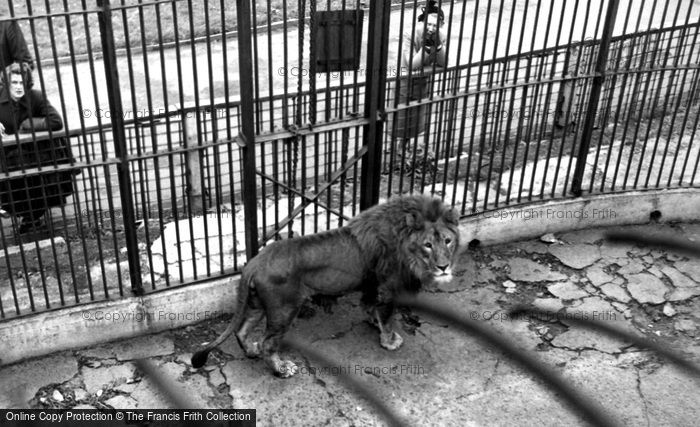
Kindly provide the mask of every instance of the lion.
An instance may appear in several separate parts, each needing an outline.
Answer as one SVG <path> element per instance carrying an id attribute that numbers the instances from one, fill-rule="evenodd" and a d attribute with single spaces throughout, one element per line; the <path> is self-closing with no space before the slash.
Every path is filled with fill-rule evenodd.
<path id="1" fill-rule="evenodd" d="M 235 329 L 239 344 L 249 358 L 261 356 L 277 376 L 284 378 L 292 377 L 298 369 L 294 362 L 282 358 L 278 351 L 280 342 L 306 300 L 316 295 L 335 297 L 354 291 L 361 291 L 363 304 L 368 305 L 372 320 L 378 326 L 380 346 L 388 350 L 397 350 L 402 344 L 403 338 L 392 329 L 393 297 L 404 292 L 416 292 L 424 285 L 451 280 L 453 261 L 459 245 L 458 214 L 437 199 L 421 195 L 397 197 L 368 209 L 350 220 L 344 227 L 311 235 L 274 242 L 268 245 L 243 268 L 235 313 L 227 329 L 215 340 L 193 355 L 192 366 L 198 368 L 205 364 L 210 351 L 222 343 Z M 264 316 L 267 322 L 262 344 L 248 339 L 248 334 Z"/>

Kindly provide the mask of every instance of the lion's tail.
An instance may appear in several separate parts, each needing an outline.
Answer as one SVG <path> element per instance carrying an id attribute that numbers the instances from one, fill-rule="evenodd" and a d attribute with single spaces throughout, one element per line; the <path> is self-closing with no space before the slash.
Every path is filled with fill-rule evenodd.
<path id="1" fill-rule="evenodd" d="M 206 363 L 209 353 L 228 338 L 231 334 L 239 328 L 246 311 L 250 286 L 253 278 L 253 274 L 252 270 L 249 275 L 244 271 L 239 283 L 238 302 L 235 308 L 234 314 L 226 330 L 215 340 L 208 344 L 201 350 L 195 353 L 191 359 L 191 363 L 194 368 L 200 368 Z"/>

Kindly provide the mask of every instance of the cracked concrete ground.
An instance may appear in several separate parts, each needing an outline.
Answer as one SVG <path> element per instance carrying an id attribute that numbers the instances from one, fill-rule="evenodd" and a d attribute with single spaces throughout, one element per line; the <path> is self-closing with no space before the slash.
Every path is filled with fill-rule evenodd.
<path id="1" fill-rule="evenodd" d="M 379 348 L 376 330 L 367 322 L 357 295 L 340 298 L 331 315 L 318 308 L 316 314 L 296 321 L 290 334 L 332 357 L 337 363 L 330 369 L 312 371 L 314 365 L 292 352 L 302 372 L 288 381 L 273 377 L 262 361 L 245 358 L 233 339 L 212 354 L 206 367 L 195 371 L 188 362 L 193 351 L 226 328 L 225 318 L 155 335 L 57 354 L 0 368 L 0 407 L 69 408 L 160 408 L 170 406 L 164 395 L 139 372 L 132 361 L 144 357 L 152 358 L 164 374 L 177 381 L 195 406 L 215 408 L 256 408 L 259 425 L 318 424 L 343 425 L 374 425 L 382 421 L 363 399 L 348 391 L 338 380 L 337 371 L 343 370 L 359 377 L 395 410 L 415 425 L 502 425 L 517 420 L 529 425 L 583 424 L 542 382 L 515 366 L 500 353 L 432 318 L 404 313 L 396 320 L 403 325 L 404 347 L 393 353 Z M 524 352 L 529 352 L 602 405 L 621 425 L 695 425 L 700 417 L 700 379 L 693 378 L 653 354 L 620 341 L 569 325 L 567 317 L 587 317 L 610 323 L 653 340 L 700 364 L 700 261 L 652 247 L 610 244 L 603 241 L 604 229 L 593 229 L 505 245 L 465 250 L 460 254 L 455 281 L 423 294 L 424 298 L 452 307 L 471 319 L 483 321 L 514 342 Z M 677 236 L 700 243 L 700 224 L 652 224 L 623 228 L 647 235 Z M 552 313 L 548 318 L 506 319 L 505 311 L 525 302 Z"/>

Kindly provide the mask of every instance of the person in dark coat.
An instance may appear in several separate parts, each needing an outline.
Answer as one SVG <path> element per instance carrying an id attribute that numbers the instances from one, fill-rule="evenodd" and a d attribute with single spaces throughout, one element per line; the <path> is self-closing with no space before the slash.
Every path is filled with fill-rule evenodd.
<path id="1" fill-rule="evenodd" d="M 16 62 L 20 64 L 25 71 L 32 71 L 35 67 L 33 58 L 29 50 L 21 29 L 16 21 L 7 20 L 9 21 L 0 21 L 0 70 L 4 70 L 9 65 Z M 32 87 L 32 79 L 31 73 L 28 73 L 28 78 L 27 83 L 28 87 Z M 7 16 L 0 16 L 0 19 L 7 19 Z"/>
<path id="2" fill-rule="evenodd" d="M 26 89 L 26 71 L 20 64 L 14 63 L 5 69 L 5 73 L 0 78 L 6 80 L 0 90 L 0 136 L 2 140 L 2 152 L 0 158 L 0 208 L 21 218 L 19 232 L 24 233 L 35 229 L 41 225 L 41 219 L 49 208 L 65 204 L 65 200 L 73 191 L 73 177 L 75 170 L 50 171 L 53 166 L 75 162 L 65 137 L 51 136 L 20 144 L 14 141 L 14 133 L 34 133 L 44 131 L 60 131 L 63 127 L 63 120 L 57 111 L 48 101 L 41 91 Z M 40 173 L 18 178 L 3 179 L 2 173 L 37 168 L 40 165 L 45 171 Z"/>

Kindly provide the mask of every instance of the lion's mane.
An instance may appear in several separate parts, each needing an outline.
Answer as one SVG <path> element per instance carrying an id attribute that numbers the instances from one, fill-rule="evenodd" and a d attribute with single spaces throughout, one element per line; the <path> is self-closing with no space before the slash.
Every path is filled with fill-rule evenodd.
<path id="1" fill-rule="evenodd" d="M 426 233 L 433 233 L 440 230 L 448 230 L 454 237 L 454 248 L 459 246 L 458 216 L 453 210 L 438 199 L 423 195 L 416 195 L 393 198 L 355 216 L 347 226 L 357 241 L 368 264 L 375 266 L 374 271 L 377 277 L 385 279 L 400 274 L 403 281 L 414 279 L 422 280 L 426 277 L 417 262 L 414 253 L 409 250 L 409 245 L 419 239 Z"/>

